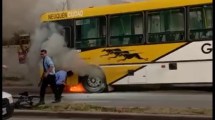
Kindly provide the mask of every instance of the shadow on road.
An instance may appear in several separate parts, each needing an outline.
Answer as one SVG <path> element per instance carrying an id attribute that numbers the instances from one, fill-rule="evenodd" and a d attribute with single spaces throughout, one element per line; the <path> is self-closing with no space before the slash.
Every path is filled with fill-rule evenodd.
<path id="1" fill-rule="evenodd" d="M 141 92 L 146 91 L 176 91 L 174 90 L 181 91 L 197 91 L 208 92 L 212 92 L 212 85 L 208 85 L 200 86 L 191 85 L 187 84 L 189 85 L 136 85 L 130 86 L 126 85 L 122 85 L 112 86 L 114 87 L 114 91 L 125 92 L 138 92 L 143 91 Z"/>

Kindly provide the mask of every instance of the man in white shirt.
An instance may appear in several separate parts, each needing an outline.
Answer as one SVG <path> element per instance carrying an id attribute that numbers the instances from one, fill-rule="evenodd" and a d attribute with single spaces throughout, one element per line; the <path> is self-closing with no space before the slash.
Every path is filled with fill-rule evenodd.
<path id="1" fill-rule="evenodd" d="M 47 88 L 49 84 L 55 96 L 55 101 L 53 103 L 61 102 L 60 101 L 60 96 L 58 96 L 58 91 L 56 86 L 55 77 L 55 67 L 53 62 L 51 58 L 47 55 L 47 52 L 44 48 L 43 51 L 42 49 L 40 53 L 42 60 L 43 58 L 43 75 L 41 79 L 41 85 L 40 94 L 40 98 L 39 105 L 44 104 L 45 104 L 45 99 L 44 101 L 46 89 Z"/>

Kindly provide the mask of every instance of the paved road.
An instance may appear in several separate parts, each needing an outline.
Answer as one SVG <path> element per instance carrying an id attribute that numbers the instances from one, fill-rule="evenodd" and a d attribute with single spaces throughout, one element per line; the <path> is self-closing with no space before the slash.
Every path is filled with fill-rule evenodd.
<path id="1" fill-rule="evenodd" d="M 201 91 L 197 90 L 164 90 L 162 91 L 149 91 L 121 92 L 112 92 L 108 93 L 90 94 L 82 93 L 78 94 L 78 93 L 63 94 L 62 102 L 71 103 L 86 103 L 105 106 L 139 106 L 146 107 L 144 106 L 157 107 L 183 107 L 207 108 L 211 108 L 212 110 L 212 92 Z M 3 87 L 3 90 L 12 94 L 15 95 L 22 91 L 28 91 L 31 89 L 21 88 L 19 89 L 11 87 L 7 89 Z M 51 103 L 53 99 L 53 94 L 50 94 L 46 95 L 46 103 Z M 31 94 L 36 94 L 34 93 L 36 92 L 33 93 L 33 89 Z"/>
<path id="2" fill-rule="evenodd" d="M 139 92 L 115 93 L 92 94 L 64 94 L 63 101 L 68 102 L 80 103 L 81 102 L 94 104 L 98 105 L 109 106 L 140 106 L 169 107 L 187 107 L 208 108 L 212 108 L 212 93 L 208 93 L 190 92 L 165 92 L 159 91 L 161 92 Z M 49 95 L 48 100 L 52 99 L 51 95 L 50 97 Z"/>
<path id="3" fill-rule="evenodd" d="M 147 92 L 116 92 L 110 93 L 90 94 L 63 94 L 62 102 L 67 103 L 86 103 L 95 105 L 108 106 L 122 106 L 127 107 L 131 106 L 154 107 L 167 107 L 186 108 L 190 107 L 197 108 L 211 108 L 212 110 L 212 93 L 210 92 L 189 91 L 149 91 Z M 46 95 L 46 103 L 51 103 L 54 97 L 53 94 L 50 94 Z"/>

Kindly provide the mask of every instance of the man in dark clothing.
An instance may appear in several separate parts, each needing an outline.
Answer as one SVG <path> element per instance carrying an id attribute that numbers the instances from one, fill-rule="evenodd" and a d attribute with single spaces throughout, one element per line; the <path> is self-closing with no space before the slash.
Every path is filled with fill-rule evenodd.
<path id="1" fill-rule="evenodd" d="M 50 85 L 53 92 L 55 96 L 55 101 L 52 103 L 56 103 L 61 101 L 60 96 L 58 96 L 58 91 L 56 87 L 55 76 L 55 67 L 53 62 L 51 58 L 47 55 L 47 51 L 43 49 L 43 51 L 42 49 L 40 53 L 42 60 L 43 58 L 43 71 L 44 69 L 43 74 L 41 80 L 40 98 L 40 100 L 39 104 L 45 104 L 45 103 L 44 99 L 47 86 Z"/>

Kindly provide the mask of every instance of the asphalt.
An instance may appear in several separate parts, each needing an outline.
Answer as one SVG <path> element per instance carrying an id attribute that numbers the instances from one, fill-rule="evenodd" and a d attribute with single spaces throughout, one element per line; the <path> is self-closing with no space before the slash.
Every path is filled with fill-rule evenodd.
<path id="1" fill-rule="evenodd" d="M 103 112 L 96 113 L 90 112 L 85 112 L 73 111 L 61 112 L 57 112 L 51 111 L 53 112 L 48 111 L 30 110 L 17 110 L 17 108 L 14 112 L 13 116 L 38 116 L 43 117 L 43 116 L 51 118 L 96 118 L 115 119 L 122 119 L 126 118 L 138 120 L 144 120 L 142 119 L 149 120 L 156 120 L 160 119 L 165 120 L 212 120 L 212 116 L 191 115 L 171 115 L 155 114 L 151 114 L 125 113 L 121 113 Z M 4 86 L 2 90 L 10 93 L 14 93 L 16 94 L 24 91 L 28 91 L 31 94 L 38 94 L 39 92 L 39 87 L 29 87 L 21 86 L 17 87 L 13 86 L 7 87 L 9 86 Z M 52 91 L 49 88 L 47 91 L 48 93 Z"/>
<path id="2" fill-rule="evenodd" d="M 114 90 L 119 92 L 123 92 L 138 91 L 157 91 L 164 90 L 162 91 L 177 90 L 181 91 L 194 90 L 200 92 L 204 91 L 211 92 L 213 87 L 210 85 L 205 84 L 207 85 L 195 86 L 189 86 L 185 85 L 177 86 L 169 86 L 165 85 L 161 86 L 114 86 Z M 40 87 L 36 86 L 27 86 L 19 84 L 20 85 L 14 86 L 4 86 L 3 84 L 3 91 L 8 92 L 12 94 L 17 94 L 22 92 L 27 91 L 32 94 L 38 94 L 40 90 Z M 48 87 L 46 92 L 48 93 L 52 93 L 51 89 Z"/>
<path id="3" fill-rule="evenodd" d="M 107 93 L 92 94 L 84 93 L 83 94 L 73 93 L 63 94 L 62 103 L 85 103 L 94 105 L 105 106 L 110 106 L 137 107 L 163 107 L 184 108 L 201 108 L 212 109 L 212 93 L 210 92 L 198 91 L 167 91 L 163 90 L 165 91 L 147 91 L 125 92 L 116 92 L 118 91 Z M 7 89 L 3 87 L 3 91 L 10 92 L 13 96 L 17 96 L 19 92 L 28 91 L 30 95 L 39 95 L 39 88 L 27 87 L 8 87 Z M 45 100 L 47 104 L 52 102 L 54 98 L 53 94 L 47 94 Z M 48 91 L 51 92 L 51 90 Z"/>

